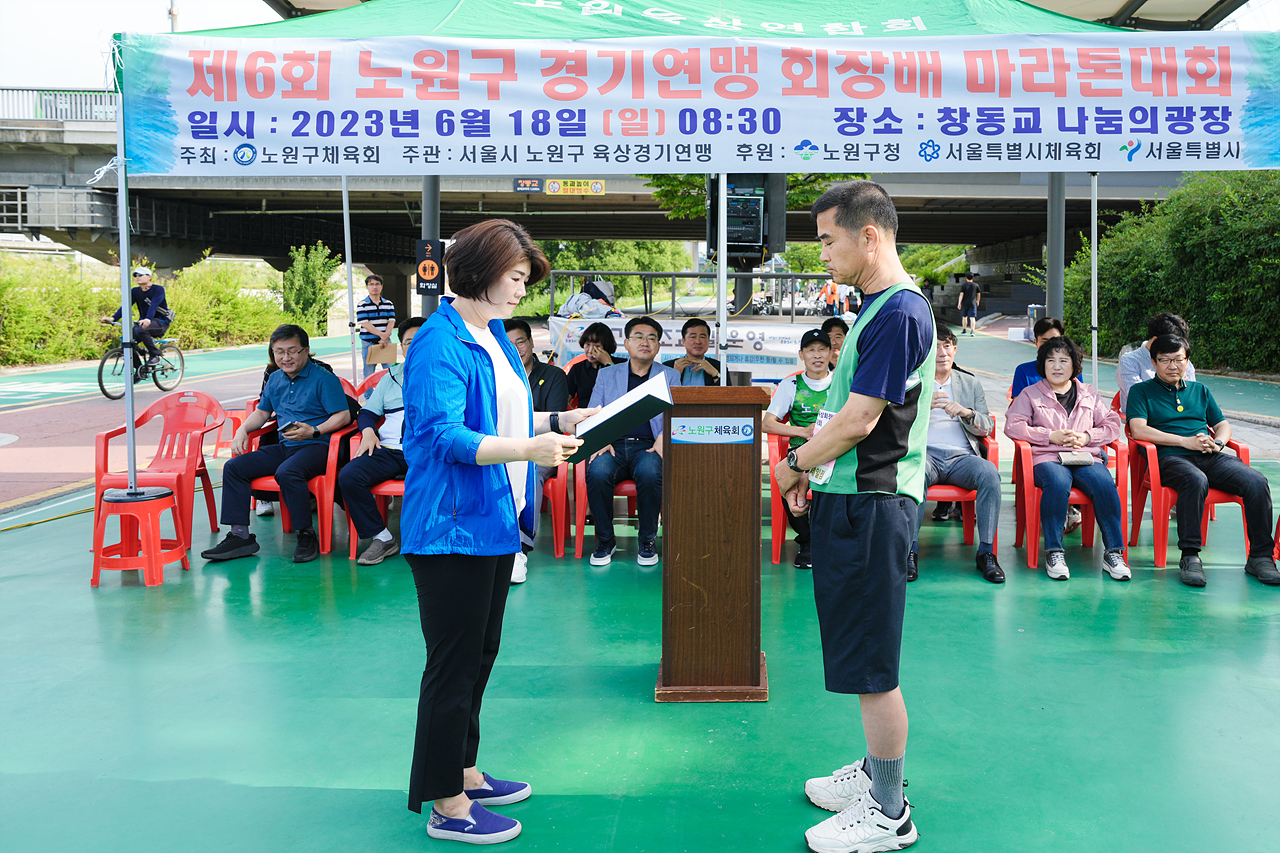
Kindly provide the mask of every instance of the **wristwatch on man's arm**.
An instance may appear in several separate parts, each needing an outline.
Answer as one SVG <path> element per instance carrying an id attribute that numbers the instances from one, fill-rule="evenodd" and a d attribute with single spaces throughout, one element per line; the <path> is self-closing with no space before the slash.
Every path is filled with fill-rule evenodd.
<path id="1" fill-rule="evenodd" d="M 809 469 L 800 467 L 798 464 L 797 454 L 795 448 L 788 451 L 786 457 L 786 461 L 789 467 L 794 471 L 798 473 L 808 473 Z"/>

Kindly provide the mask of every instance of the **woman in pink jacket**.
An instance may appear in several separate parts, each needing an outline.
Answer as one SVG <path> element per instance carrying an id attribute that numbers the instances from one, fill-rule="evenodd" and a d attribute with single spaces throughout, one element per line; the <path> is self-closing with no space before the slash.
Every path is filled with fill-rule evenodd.
<path id="1" fill-rule="evenodd" d="M 1040 517 L 1048 576 L 1061 581 L 1070 577 L 1064 554 L 1062 542 L 1070 490 L 1074 486 L 1086 494 L 1092 501 L 1105 546 L 1104 566 L 1114 580 L 1129 581 L 1131 574 L 1123 556 L 1124 536 L 1121 521 L 1121 505 L 1115 482 L 1104 463 L 1103 448 L 1120 437 L 1124 429 L 1119 414 L 1111 410 L 1092 387 L 1077 380 L 1082 364 L 1081 350 L 1067 337 L 1056 337 L 1040 346 L 1037 357 L 1038 372 L 1045 378 L 1025 389 L 1013 402 L 1006 415 L 1005 433 L 1011 439 L 1027 441 L 1031 446 L 1035 487 L 1041 488 Z M 1062 465 L 1060 453 L 1081 450 L 1093 458 L 1092 464 Z"/>

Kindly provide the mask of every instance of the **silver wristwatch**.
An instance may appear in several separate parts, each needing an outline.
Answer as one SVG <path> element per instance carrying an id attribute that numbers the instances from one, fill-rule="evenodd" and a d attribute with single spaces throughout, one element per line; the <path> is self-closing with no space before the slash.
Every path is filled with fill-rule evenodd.
<path id="1" fill-rule="evenodd" d="M 807 473 L 809 469 L 799 467 L 795 448 L 788 451 L 786 458 L 786 463 L 792 470 L 798 473 Z"/>

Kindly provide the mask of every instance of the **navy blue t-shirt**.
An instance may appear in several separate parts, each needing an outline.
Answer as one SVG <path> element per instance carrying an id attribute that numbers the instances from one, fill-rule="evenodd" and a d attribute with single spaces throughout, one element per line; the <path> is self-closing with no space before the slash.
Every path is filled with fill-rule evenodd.
<path id="1" fill-rule="evenodd" d="M 639 425 L 624 437 L 651 441 L 654 439 L 653 430 L 649 421 L 645 421 Z M 628 375 L 628 391 L 633 390 L 648 380 L 652 371 L 652 365 L 650 369 L 645 375 L 638 375 L 629 370 Z"/>
<path id="2" fill-rule="evenodd" d="M 910 291 L 899 291 L 890 297 L 862 331 L 858 340 L 858 362 L 851 384 L 851 393 L 882 399 L 898 405 L 904 404 L 911 375 L 924 360 L 933 356 L 932 346 L 935 322 L 930 304 L 920 295 Z M 862 313 L 866 314 L 887 290 L 864 298 Z"/>

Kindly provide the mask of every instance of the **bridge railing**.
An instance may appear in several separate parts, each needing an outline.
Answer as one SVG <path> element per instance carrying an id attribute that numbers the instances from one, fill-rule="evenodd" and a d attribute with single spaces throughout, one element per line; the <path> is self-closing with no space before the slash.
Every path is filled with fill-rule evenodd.
<path id="1" fill-rule="evenodd" d="M 27 88 L 0 88 L 0 119 L 76 121 L 114 121 L 116 117 L 117 94 L 110 92 L 85 90 Z"/>

